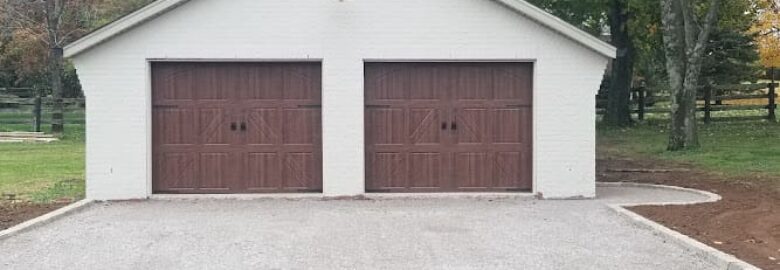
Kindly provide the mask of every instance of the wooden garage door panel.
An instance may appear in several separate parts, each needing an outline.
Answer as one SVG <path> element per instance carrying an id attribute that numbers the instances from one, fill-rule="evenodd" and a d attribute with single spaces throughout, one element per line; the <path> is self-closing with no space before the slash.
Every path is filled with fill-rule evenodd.
<path id="1" fill-rule="evenodd" d="M 493 99 L 493 87 L 494 83 L 493 78 L 493 68 L 488 68 L 483 64 L 474 63 L 476 64 L 461 64 L 450 73 L 445 75 L 455 82 L 451 91 L 454 100 L 489 100 Z"/>
<path id="2" fill-rule="evenodd" d="M 499 124 L 493 126 L 493 141 L 497 144 L 519 144 L 530 145 L 532 133 L 529 127 L 531 126 L 531 107 L 525 108 L 512 108 L 498 109 L 494 111 L 493 116 L 494 122 Z"/>
<path id="3" fill-rule="evenodd" d="M 531 147 L 532 63 L 367 63 L 365 67 L 366 125 L 366 184 L 368 191 L 412 192 L 445 191 L 494 191 L 531 189 Z"/>
<path id="4" fill-rule="evenodd" d="M 231 153 L 219 152 L 215 153 L 211 152 L 202 152 L 198 154 L 198 169 L 199 167 L 198 176 L 200 180 L 196 187 L 200 189 L 221 190 L 225 190 L 229 189 L 231 174 L 233 170 L 230 165 L 232 162 L 230 158 Z"/>
<path id="5" fill-rule="evenodd" d="M 246 121 L 248 130 L 252 130 L 246 136 L 246 144 L 253 145 L 282 145 L 281 119 L 279 109 L 273 108 L 253 108 L 246 111 L 247 119 Z"/>
<path id="6" fill-rule="evenodd" d="M 321 69 L 320 65 L 288 65 L 283 67 L 284 69 L 284 80 L 283 99 L 288 100 L 310 101 L 319 104 L 321 97 Z"/>
<path id="7" fill-rule="evenodd" d="M 368 182 L 368 189 L 402 188 L 406 188 L 408 180 L 407 167 L 407 160 L 404 153 L 396 152 L 377 152 L 372 154 L 368 158 L 367 168 L 368 176 L 372 181 Z"/>
<path id="8" fill-rule="evenodd" d="M 154 183 L 157 184 L 155 188 L 163 188 L 172 190 L 193 189 L 198 185 L 195 161 L 195 156 L 191 153 L 165 153 L 156 156 L 155 159 L 157 162 L 155 167 L 157 172 L 156 176 L 158 181 Z"/>
<path id="9" fill-rule="evenodd" d="M 372 91 L 366 91 L 367 101 L 380 101 L 407 100 L 409 91 L 410 79 L 410 71 L 404 67 L 389 66 L 374 65 L 366 67 L 366 88 Z"/>
<path id="10" fill-rule="evenodd" d="M 154 65 L 154 74 L 152 78 L 152 86 L 153 90 L 152 95 L 155 102 L 160 102 L 172 100 L 194 100 L 193 85 L 197 82 L 193 79 L 192 69 L 186 68 L 182 68 L 173 64 L 167 65 Z"/>
<path id="11" fill-rule="evenodd" d="M 493 187 L 491 182 L 492 178 L 492 169 L 493 161 L 489 153 L 481 152 L 459 152 L 454 154 L 454 179 L 456 184 L 456 188 L 460 189 L 465 188 L 486 188 Z"/>
<path id="12" fill-rule="evenodd" d="M 281 99 L 285 81 L 284 76 L 285 71 L 282 66 L 269 64 L 263 65 L 256 64 L 246 67 L 241 75 L 242 79 L 246 88 L 246 91 L 242 91 L 240 95 L 242 99 L 249 100 L 265 100 L 272 101 Z"/>
<path id="13" fill-rule="evenodd" d="M 506 63 L 500 63 L 495 66 L 493 75 L 494 83 L 494 92 L 495 100 L 519 105 L 531 105 L 533 97 L 532 93 L 533 85 L 533 67 L 531 64 L 521 65 Z"/>
<path id="14" fill-rule="evenodd" d="M 492 123 L 489 116 L 491 112 L 490 110 L 483 108 L 463 108 L 454 110 L 455 116 L 454 118 L 456 125 L 453 129 L 455 136 L 455 144 L 486 144 L 490 143 L 489 128 Z"/>
<path id="15" fill-rule="evenodd" d="M 441 132 L 441 126 L 446 124 L 446 122 L 442 117 L 442 112 L 437 108 L 410 108 L 408 114 L 409 131 L 407 137 L 410 141 L 408 142 L 413 145 L 438 145 L 442 143 Z M 378 133 L 389 132 L 386 130 L 382 130 Z"/>
<path id="16" fill-rule="evenodd" d="M 322 189 L 321 110 L 321 68 L 319 63 L 153 63 L 153 167 L 154 192 L 201 193 L 287 192 L 294 191 L 318 191 Z"/>
<path id="17" fill-rule="evenodd" d="M 159 146 L 184 145 L 192 145 L 197 143 L 198 137 L 195 131 L 196 124 L 194 120 L 195 113 L 192 109 L 182 108 L 161 108 L 155 110 L 153 114 L 153 128 L 158 131 L 155 141 Z"/>
<path id="18" fill-rule="evenodd" d="M 527 190 L 532 188 L 530 181 L 522 181 L 522 179 L 528 179 L 532 178 L 530 165 L 532 161 L 528 153 L 519 151 L 520 152 L 500 152 L 496 153 L 496 157 L 493 169 L 495 182 L 493 184 L 495 188 L 516 189 L 523 189 Z M 520 167 L 516 165 L 520 163 Z"/>
<path id="19" fill-rule="evenodd" d="M 410 182 L 402 187 L 408 186 L 414 189 L 424 188 L 431 189 L 435 189 L 442 186 L 442 179 L 445 160 L 444 154 L 436 152 L 415 152 L 409 154 L 409 175 L 406 177 Z"/>
<path id="20" fill-rule="evenodd" d="M 316 153 L 308 152 L 300 152 L 296 153 L 287 153 L 285 156 L 285 164 L 283 172 L 284 188 L 289 189 L 296 189 L 300 190 L 317 189 L 321 188 L 319 171 L 321 171 L 321 163 Z"/>
<path id="21" fill-rule="evenodd" d="M 320 126 L 318 121 L 321 117 L 320 109 L 298 108 L 293 109 L 285 109 L 283 115 L 283 134 L 282 138 L 285 145 L 314 145 L 318 143 Z"/>
<path id="22" fill-rule="evenodd" d="M 406 136 L 406 125 L 404 125 L 406 117 L 404 109 L 398 108 L 368 108 L 366 113 L 367 123 L 371 126 L 367 128 L 367 136 L 369 141 L 374 143 L 370 146 L 402 145 L 407 141 Z"/>
<path id="23" fill-rule="evenodd" d="M 225 121 L 228 117 L 228 113 L 225 108 L 218 107 L 214 108 L 205 108 L 197 110 L 199 122 L 196 128 L 200 133 L 200 144 L 207 145 L 224 145 L 229 144 L 230 140 L 229 141 L 230 132 L 225 126 Z"/>
<path id="24" fill-rule="evenodd" d="M 247 160 L 247 168 L 251 171 L 246 172 L 247 178 L 247 188 L 250 190 L 274 190 L 282 188 L 281 161 L 278 153 L 272 152 L 270 153 L 248 153 Z"/>

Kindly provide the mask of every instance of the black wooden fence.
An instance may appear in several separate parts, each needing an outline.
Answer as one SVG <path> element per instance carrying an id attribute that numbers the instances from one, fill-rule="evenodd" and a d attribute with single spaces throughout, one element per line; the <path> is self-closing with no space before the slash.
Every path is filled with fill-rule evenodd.
<path id="1" fill-rule="evenodd" d="M 777 83 L 759 83 L 755 84 L 722 85 L 712 86 L 705 86 L 697 97 L 697 102 L 698 106 L 697 110 L 704 113 L 704 122 L 709 123 L 715 121 L 763 120 L 776 121 L 777 97 Z M 632 104 L 634 108 L 632 112 L 640 120 L 644 120 L 647 114 L 669 114 L 671 109 L 657 106 L 659 104 L 668 104 L 671 100 L 671 96 L 667 95 L 649 95 L 648 91 L 644 88 L 636 88 L 632 94 Z M 733 111 L 755 111 L 758 110 L 766 110 L 766 114 L 761 116 L 744 116 L 714 117 L 712 112 Z M 766 104 L 755 104 L 747 105 L 725 104 L 729 101 L 736 101 L 738 100 L 765 100 Z M 604 105 L 607 101 L 603 100 L 598 100 L 598 105 L 597 114 L 605 114 Z M 766 89 L 766 93 L 762 92 Z"/>
<path id="2" fill-rule="evenodd" d="M 47 94 L 49 91 L 43 88 L 0 88 L 0 108 L 13 109 L 32 107 L 31 114 L 31 121 L 15 122 L 6 120 L 4 123 L 9 124 L 19 124 L 30 123 L 35 132 L 40 132 L 42 123 L 44 122 L 43 115 L 44 108 L 51 108 L 55 101 L 54 98 Z M 62 101 L 65 106 L 69 107 L 84 108 L 85 102 L 85 98 L 63 98 Z M 76 122 L 83 122 L 83 119 L 80 119 Z"/>

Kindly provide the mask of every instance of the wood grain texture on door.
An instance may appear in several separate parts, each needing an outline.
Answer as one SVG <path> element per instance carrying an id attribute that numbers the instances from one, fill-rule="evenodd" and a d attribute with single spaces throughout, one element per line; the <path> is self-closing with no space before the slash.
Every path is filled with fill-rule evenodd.
<path id="1" fill-rule="evenodd" d="M 161 62 L 152 64 L 153 132 L 153 192 L 158 193 L 238 193 L 316 191 L 321 190 L 321 72 L 320 63 L 246 63 Z"/>
<path id="2" fill-rule="evenodd" d="M 532 63 L 367 63 L 365 67 L 366 123 L 366 185 L 369 192 L 449 192 L 530 190 L 532 181 L 531 167 L 532 131 Z"/>

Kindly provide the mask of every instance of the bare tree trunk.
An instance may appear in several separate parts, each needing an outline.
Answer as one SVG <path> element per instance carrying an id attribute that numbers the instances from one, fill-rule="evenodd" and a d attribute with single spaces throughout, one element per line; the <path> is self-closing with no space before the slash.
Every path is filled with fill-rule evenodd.
<path id="1" fill-rule="evenodd" d="M 618 48 L 617 58 L 613 62 L 612 76 L 609 89 L 606 113 L 604 120 L 607 125 L 618 126 L 627 126 L 631 124 L 630 97 L 633 78 L 633 62 L 634 52 L 633 43 L 628 28 L 629 14 L 625 0 L 611 0 L 609 19 L 613 45 Z"/>
<path id="2" fill-rule="evenodd" d="M 52 133 L 57 134 L 62 134 L 64 131 L 64 118 L 63 89 L 62 77 L 64 57 L 62 48 L 55 47 L 51 48 L 49 65 L 50 75 L 49 73 L 53 99 L 52 129 Z"/>
<path id="3" fill-rule="evenodd" d="M 671 96 L 671 123 L 668 150 L 675 151 L 699 147 L 697 131 L 696 110 L 696 95 L 699 88 L 699 80 L 704 54 L 711 29 L 716 21 L 720 0 L 711 0 L 710 7 L 704 23 L 700 25 L 696 18 L 694 9 L 691 0 L 661 0 L 662 16 L 662 22 L 664 30 L 663 37 L 665 46 L 666 64 L 669 77 Z"/>
<path id="4" fill-rule="evenodd" d="M 45 7 L 47 24 L 48 40 L 50 51 L 48 67 L 49 71 L 49 76 L 53 98 L 52 133 L 61 135 L 64 131 L 64 122 L 63 87 L 62 78 L 64 58 L 63 55 L 63 50 L 60 43 L 59 36 L 60 25 L 64 8 L 62 0 L 46 0 Z"/>

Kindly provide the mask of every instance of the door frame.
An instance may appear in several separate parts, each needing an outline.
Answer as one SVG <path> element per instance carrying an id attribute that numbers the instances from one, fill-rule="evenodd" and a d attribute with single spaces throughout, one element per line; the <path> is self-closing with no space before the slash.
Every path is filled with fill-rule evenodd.
<path id="1" fill-rule="evenodd" d="M 509 58 L 498 58 L 494 59 L 484 58 L 441 59 L 429 58 L 364 58 L 362 65 L 362 74 L 363 80 L 362 84 L 363 90 L 363 100 L 364 104 L 363 123 L 364 142 L 363 149 L 364 157 L 363 168 L 364 170 L 363 175 L 364 193 L 368 193 L 368 172 L 367 167 L 368 159 L 366 158 L 368 141 L 366 129 L 368 128 L 367 121 L 367 117 L 365 113 L 365 108 L 368 95 L 367 96 L 365 87 L 366 83 L 365 68 L 367 64 L 380 63 L 519 63 L 530 64 L 532 68 L 531 97 L 531 159 L 531 176 L 532 188 L 529 194 L 538 194 L 537 163 L 537 148 L 535 144 L 537 140 L 537 110 L 539 106 L 537 106 L 537 95 L 536 95 L 539 65 L 538 59 L 520 58 L 515 59 Z M 520 192 L 524 194 L 529 192 Z"/>
<path id="2" fill-rule="evenodd" d="M 153 152 L 153 99 L 152 78 L 153 72 L 152 67 L 154 63 L 163 62 L 170 62 L 193 63 L 203 62 L 212 63 L 292 63 L 296 62 L 315 63 L 320 63 L 321 67 L 324 68 L 324 60 L 321 58 L 181 58 L 151 57 L 145 59 L 145 79 L 144 83 L 145 108 L 146 150 L 145 148 L 146 156 L 145 168 L 146 174 L 145 188 L 148 197 L 155 195 L 153 187 L 153 163 L 154 159 Z M 322 76 L 321 80 L 325 80 L 324 75 L 324 71 L 322 71 Z M 320 123 L 324 123 L 322 113 Z M 322 141 L 320 147 L 324 150 Z M 321 95 L 321 102 L 325 97 Z M 324 94 L 324 89 L 321 89 L 322 94 Z M 323 133 L 324 128 L 319 132 Z M 324 160 L 322 166 L 324 169 Z M 324 175 L 322 180 L 324 182 Z"/>

